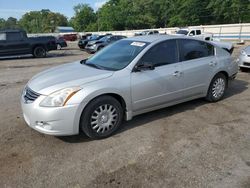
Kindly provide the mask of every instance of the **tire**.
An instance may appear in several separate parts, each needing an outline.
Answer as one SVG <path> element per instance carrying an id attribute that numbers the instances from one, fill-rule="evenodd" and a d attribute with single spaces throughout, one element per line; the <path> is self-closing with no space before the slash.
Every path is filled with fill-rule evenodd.
<path id="1" fill-rule="evenodd" d="M 33 52 L 33 56 L 37 58 L 41 58 L 46 57 L 46 49 L 42 46 L 38 46 L 34 48 Z"/>
<path id="2" fill-rule="evenodd" d="M 97 51 L 99 51 L 103 49 L 105 47 L 101 46 L 99 47 L 98 47 Z"/>
<path id="3" fill-rule="evenodd" d="M 216 102 L 222 99 L 223 98 L 227 87 L 227 83 L 228 81 L 226 77 L 223 73 L 218 73 L 212 80 L 210 84 L 208 92 L 206 98 L 207 101 L 212 102 Z"/>
<path id="4" fill-rule="evenodd" d="M 123 113 L 124 111 L 120 103 L 114 98 L 110 96 L 102 96 L 97 98 L 90 102 L 84 110 L 81 116 L 80 125 L 80 129 L 89 137 L 95 139 L 101 139 L 106 138 L 112 135 L 120 126 L 122 122 L 123 118 Z"/>
<path id="5" fill-rule="evenodd" d="M 57 44 L 57 50 L 61 50 L 62 48 L 63 47 L 59 44 Z"/>

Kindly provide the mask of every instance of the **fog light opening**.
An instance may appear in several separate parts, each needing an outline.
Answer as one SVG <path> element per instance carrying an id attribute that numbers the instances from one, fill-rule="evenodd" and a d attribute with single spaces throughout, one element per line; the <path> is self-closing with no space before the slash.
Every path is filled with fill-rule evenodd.
<path id="1" fill-rule="evenodd" d="M 49 124 L 48 122 L 42 121 L 36 121 L 36 125 L 44 129 L 48 130 L 52 130 L 52 128 Z"/>

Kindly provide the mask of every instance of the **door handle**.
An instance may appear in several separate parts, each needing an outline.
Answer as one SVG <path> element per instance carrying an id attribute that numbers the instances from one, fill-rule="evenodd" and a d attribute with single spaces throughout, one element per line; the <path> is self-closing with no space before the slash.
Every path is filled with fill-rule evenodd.
<path id="1" fill-rule="evenodd" d="M 180 77 L 181 76 L 181 72 L 179 71 L 175 71 L 173 74 L 173 76 Z"/>

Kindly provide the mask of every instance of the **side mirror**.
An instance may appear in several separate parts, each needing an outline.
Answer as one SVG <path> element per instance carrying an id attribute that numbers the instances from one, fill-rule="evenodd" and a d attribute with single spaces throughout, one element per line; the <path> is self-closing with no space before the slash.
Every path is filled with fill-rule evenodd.
<path id="1" fill-rule="evenodd" d="M 154 65 L 153 65 L 149 63 L 141 63 L 143 64 L 136 65 L 134 68 L 134 72 L 139 72 L 149 70 L 154 70 L 155 69 Z"/>

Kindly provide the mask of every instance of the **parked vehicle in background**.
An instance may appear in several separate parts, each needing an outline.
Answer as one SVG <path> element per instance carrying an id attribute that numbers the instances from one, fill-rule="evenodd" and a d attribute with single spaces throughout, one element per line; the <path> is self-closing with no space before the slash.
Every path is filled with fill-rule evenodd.
<path id="1" fill-rule="evenodd" d="M 176 35 L 182 36 L 195 37 L 199 39 L 206 40 L 206 41 L 210 41 L 215 44 L 219 46 L 230 53 L 231 55 L 233 52 L 234 48 L 233 43 L 229 42 L 225 42 L 219 41 L 214 40 L 213 35 L 214 34 L 208 33 L 202 33 L 202 30 L 197 28 L 182 28 L 176 32 Z"/>
<path id="2" fill-rule="evenodd" d="M 245 47 L 245 48 L 241 50 L 240 55 L 238 59 L 238 63 L 241 70 L 244 71 L 247 69 L 250 69 L 250 46 L 249 46 Z"/>
<path id="3" fill-rule="evenodd" d="M 99 40 L 91 41 L 86 45 L 85 50 L 90 53 L 94 53 L 111 44 L 119 40 L 126 38 L 125 36 L 117 35 L 108 35 L 104 37 Z"/>
<path id="4" fill-rule="evenodd" d="M 61 36 L 65 39 L 63 40 L 70 41 L 76 41 L 78 38 L 77 34 L 64 34 Z"/>
<path id="5" fill-rule="evenodd" d="M 70 135 L 77 134 L 82 131 L 91 138 L 104 138 L 110 136 L 121 126 L 123 119 L 130 120 L 135 116 L 143 113 L 173 105 L 198 98 L 204 97 L 211 102 L 216 102 L 222 99 L 228 86 L 228 82 L 235 77 L 238 71 L 238 65 L 227 52 L 216 45 L 206 41 L 196 39 L 177 36 L 159 35 L 129 38 L 118 41 L 102 50 L 88 59 L 52 68 L 33 77 L 28 83 L 24 89 L 21 99 L 21 104 L 25 121 L 32 128 L 44 134 L 57 135 Z"/>
<path id="6" fill-rule="evenodd" d="M 81 49 L 85 49 L 85 48 L 88 43 L 88 42 L 92 41 L 99 40 L 107 35 L 92 35 L 90 36 L 85 39 L 80 39 L 78 43 L 79 48 Z"/>
<path id="7" fill-rule="evenodd" d="M 148 35 L 159 35 L 159 31 L 155 30 L 145 30 L 147 31 L 143 31 L 139 33 L 135 33 L 135 36 L 139 36 Z"/>
<path id="8" fill-rule="evenodd" d="M 81 36 L 80 40 L 84 40 L 89 38 L 89 37 L 93 35 L 90 33 L 86 33 L 88 34 L 81 35 Z"/>
<path id="9" fill-rule="evenodd" d="M 178 35 L 184 35 L 193 37 L 197 37 L 197 38 L 209 41 L 212 40 L 213 36 L 213 34 L 209 33 L 203 33 L 201 29 L 197 28 L 183 28 L 179 29 L 176 33 Z"/>
<path id="10" fill-rule="evenodd" d="M 32 54 L 33 56 L 38 58 L 45 57 L 47 52 L 52 50 L 56 50 L 57 48 L 56 41 L 55 37 L 51 36 L 41 37 L 27 37 L 27 33 L 23 30 L 17 29 L 12 29 L 10 30 L 0 30 L 0 56 L 6 56 L 19 55 Z"/>
<path id="11" fill-rule="evenodd" d="M 67 43 L 64 38 L 59 36 L 59 37 L 56 38 L 56 43 L 58 51 L 59 50 L 65 47 L 67 47 Z"/>

